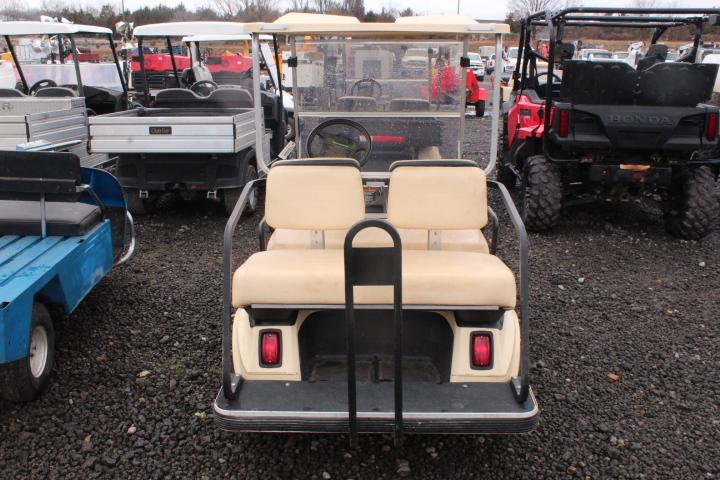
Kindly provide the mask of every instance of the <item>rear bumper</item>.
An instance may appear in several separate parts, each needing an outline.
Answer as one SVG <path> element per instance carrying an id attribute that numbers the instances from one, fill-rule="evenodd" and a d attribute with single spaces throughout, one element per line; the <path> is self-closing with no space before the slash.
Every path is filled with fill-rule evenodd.
<path id="1" fill-rule="evenodd" d="M 247 160 L 246 156 L 242 154 L 148 154 L 144 155 L 132 154 L 122 154 L 118 156 L 117 169 L 117 177 L 123 187 L 128 188 L 135 188 L 153 191 L 184 190 L 194 190 L 201 191 L 232 188 L 241 188 L 244 184 L 243 176 Z"/>
<path id="2" fill-rule="evenodd" d="M 403 387 L 403 431 L 410 433 L 503 434 L 528 432 L 534 429 L 538 421 L 539 410 L 532 390 L 526 402 L 519 404 L 514 400 L 510 385 L 503 383 L 436 384 L 421 382 L 407 382 Z M 229 402 L 221 389 L 214 403 L 215 421 L 221 429 L 232 431 L 346 433 L 348 429 L 347 382 L 302 382 L 246 381 L 241 386 L 238 398 Z M 393 382 L 357 383 L 358 431 L 365 433 L 392 432 L 394 427 Z"/>

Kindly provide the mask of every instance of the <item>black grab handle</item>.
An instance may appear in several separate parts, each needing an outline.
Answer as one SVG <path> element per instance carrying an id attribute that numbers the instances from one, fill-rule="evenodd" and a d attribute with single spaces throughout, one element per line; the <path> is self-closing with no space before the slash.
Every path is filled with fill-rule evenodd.
<path id="1" fill-rule="evenodd" d="M 395 374 L 394 393 L 394 407 L 395 413 L 394 434 L 396 447 L 400 445 L 403 427 L 402 366 L 402 262 L 401 238 L 396 230 L 388 221 L 377 219 L 366 219 L 355 224 L 346 234 L 344 245 L 345 283 L 345 312 L 347 336 L 348 386 L 348 407 L 350 440 L 353 447 L 357 446 L 357 402 L 355 360 L 355 321 L 354 286 L 388 285 L 393 287 L 394 335 L 395 346 L 394 351 Z M 360 231 L 372 227 L 381 229 L 388 233 L 393 242 L 393 246 L 373 248 L 363 247 L 353 247 L 353 240 Z"/>

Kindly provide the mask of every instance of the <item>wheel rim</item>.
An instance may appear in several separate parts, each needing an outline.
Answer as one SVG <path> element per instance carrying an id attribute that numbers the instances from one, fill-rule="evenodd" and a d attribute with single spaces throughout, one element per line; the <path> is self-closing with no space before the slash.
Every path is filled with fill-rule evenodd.
<path id="1" fill-rule="evenodd" d="M 34 327 L 32 332 L 29 353 L 29 360 L 31 373 L 35 378 L 39 378 L 43 373 L 47 364 L 48 350 L 48 337 L 46 329 L 43 326 L 39 325 Z"/>
<path id="2" fill-rule="evenodd" d="M 258 192 L 256 187 L 250 195 L 248 201 L 248 205 L 251 211 L 255 211 L 257 207 L 258 201 Z M 258 178 L 256 171 L 253 167 L 249 167 L 248 181 L 252 181 Z"/>

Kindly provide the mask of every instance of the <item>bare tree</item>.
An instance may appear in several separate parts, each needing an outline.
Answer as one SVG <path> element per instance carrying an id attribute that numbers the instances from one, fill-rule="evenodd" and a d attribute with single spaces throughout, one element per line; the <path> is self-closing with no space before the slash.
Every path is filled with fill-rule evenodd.
<path id="1" fill-rule="evenodd" d="M 5 0 L 4 4 L 0 10 L 0 17 L 4 20 L 12 21 L 21 20 L 24 14 L 27 14 L 27 7 L 22 0 Z"/>
<path id="2" fill-rule="evenodd" d="M 311 0 L 291 0 L 289 3 L 289 11 L 307 11 L 311 10 Z"/>
<path id="3" fill-rule="evenodd" d="M 354 16 L 360 18 L 364 17 L 365 11 L 364 0 L 343 0 L 342 9 L 342 14 Z"/>
<path id="4" fill-rule="evenodd" d="M 230 17 L 237 17 L 242 10 L 242 0 L 213 0 L 213 3 L 221 16 Z"/>
<path id="5" fill-rule="evenodd" d="M 320 13 L 335 13 L 340 11 L 341 7 L 340 3 L 336 0 L 313 0 L 316 10 Z"/>
<path id="6" fill-rule="evenodd" d="M 508 6 L 508 10 L 514 18 L 520 18 L 532 13 L 544 10 L 551 10 L 557 8 L 562 4 L 562 0 L 510 0 Z"/>
<path id="7" fill-rule="evenodd" d="M 276 7 L 278 0 L 213 0 L 214 3 L 221 16 L 228 17 L 240 17 L 245 21 L 264 21 L 271 20 L 277 16 L 278 11 Z"/>

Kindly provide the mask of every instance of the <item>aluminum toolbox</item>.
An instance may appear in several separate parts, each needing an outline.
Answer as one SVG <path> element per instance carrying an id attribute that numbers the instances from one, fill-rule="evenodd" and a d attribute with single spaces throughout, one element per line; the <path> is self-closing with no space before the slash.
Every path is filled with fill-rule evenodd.
<path id="1" fill-rule="evenodd" d="M 164 108 L 160 109 L 146 108 L 93 117 L 90 118 L 90 136 L 91 152 L 97 153 L 236 153 L 255 145 L 255 115 L 253 109 L 238 108 L 234 109 Z"/>

